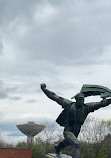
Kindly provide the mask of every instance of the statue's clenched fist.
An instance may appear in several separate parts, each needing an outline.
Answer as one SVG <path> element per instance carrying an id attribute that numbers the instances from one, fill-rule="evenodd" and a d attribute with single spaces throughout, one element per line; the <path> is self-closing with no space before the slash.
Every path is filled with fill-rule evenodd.
<path id="1" fill-rule="evenodd" d="M 46 88 L 46 84 L 42 83 L 44 84 L 41 84 L 41 89 L 45 89 Z"/>

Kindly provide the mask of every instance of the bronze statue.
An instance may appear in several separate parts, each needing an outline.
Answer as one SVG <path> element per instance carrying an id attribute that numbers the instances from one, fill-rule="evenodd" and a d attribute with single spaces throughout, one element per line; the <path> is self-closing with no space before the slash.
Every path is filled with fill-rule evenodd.
<path id="1" fill-rule="evenodd" d="M 57 119 L 56 122 L 62 126 L 65 127 L 64 130 L 63 134 L 65 139 L 57 145 L 55 146 L 56 154 L 58 154 L 59 156 L 61 149 L 62 149 L 67 146 L 70 145 L 73 147 L 72 156 L 72 158 L 80 158 L 80 155 L 79 142 L 77 138 L 81 128 L 86 118 L 89 113 L 99 109 L 99 108 L 107 106 L 110 104 L 111 104 L 111 99 L 106 99 L 106 98 L 111 96 L 111 90 L 105 87 L 96 85 L 83 85 L 82 89 L 81 89 L 80 93 L 76 94 L 73 98 L 75 98 L 76 102 L 73 102 L 71 101 L 56 95 L 56 94 L 52 92 L 47 89 L 45 84 L 41 84 L 41 88 L 46 95 L 51 99 L 61 105 L 64 110 L 62 112 Z M 103 97 L 102 101 L 98 102 L 93 102 L 84 104 L 84 98 L 92 95 L 101 95 L 102 99 Z"/>

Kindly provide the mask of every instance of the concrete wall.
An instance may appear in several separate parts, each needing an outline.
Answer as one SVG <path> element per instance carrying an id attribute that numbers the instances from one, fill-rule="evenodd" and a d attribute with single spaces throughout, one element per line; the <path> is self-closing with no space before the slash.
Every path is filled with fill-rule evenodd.
<path id="1" fill-rule="evenodd" d="M 0 148 L 0 158 L 32 158 L 32 150 L 30 149 L 23 149 L 9 148 Z"/>

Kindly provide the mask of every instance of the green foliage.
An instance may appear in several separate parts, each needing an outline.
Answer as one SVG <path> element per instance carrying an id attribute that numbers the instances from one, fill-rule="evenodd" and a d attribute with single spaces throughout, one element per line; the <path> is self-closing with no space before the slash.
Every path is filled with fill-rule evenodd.
<path id="1" fill-rule="evenodd" d="M 45 154 L 45 152 L 43 146 L 39 144 L 30 144 L 28 145 L 24 142 L 19 143 L 21 142 L 19 142 L 16 147 L 23 148 L 32 149 L 33 151 L 33 158 L 43 158 Z"/>
<path id="2" fill-rule="evenodd" d="M 28 149 L 29 148 L 33 149 L 33 158 L 43 158 L 45 154 L 44 148 L 40 145 L 35 145 L 37 144 L 33 145 L 28 145 Z"/>
<path id="3" fill-rule="evenodd" d="M 108 154 L 107 156 L 103 151 L 100 151 L 98 155 L 98 158 L 108 158 Z"/>
<path id="4" fill-rule="evenodd" d="M 42 142 L 42 140 L 40 139 L 36 139 L 36 142 L 34 144 L 30 144 L 28 145 L 24 142 L 19 142 L 16 146 L 16 147 L 23 148 L 32 149 L 33 151 L 33 158 L 41 158 L 45 157 L 45 154 L 53 152 L 55 152 L 54 149 L 54 144 L 46 142 Z"/>
<path id="5" fill-rule="evenodd" d="M 26 148 L 27 145 L 26 142 L 20 142 L 15 146 L 18 148 Z"/>

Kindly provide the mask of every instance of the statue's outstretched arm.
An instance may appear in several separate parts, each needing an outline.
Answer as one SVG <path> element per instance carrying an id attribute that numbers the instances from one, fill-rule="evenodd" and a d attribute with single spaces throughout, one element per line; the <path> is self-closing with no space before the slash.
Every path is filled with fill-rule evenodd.
<path id="1" fill-rule="evenodd" d="M 72 103 L 72 101 L 65 99 L 57 95 L 53 92 L 48 90 L 47 88 L 46 90 L 46 85 L 45 84 L 41 84 L 41 88 L 43 92 L 47 95 L 48 98 L 52 99 L 52 100 L 57 102 L 58 104 L 62 105 L 63 108 L 65 108 Z"/>
<path id="2" fill-rule="evenodd" d="M 88 108 L 88 112 L 92 112 L 99 109 L 99 108 L 107 106 L 110 104 L 111 104 L 111 99 L 103 99 L 103 100 L 99 102 L 95 102 L 89 103 L 86 104 Z"/>

